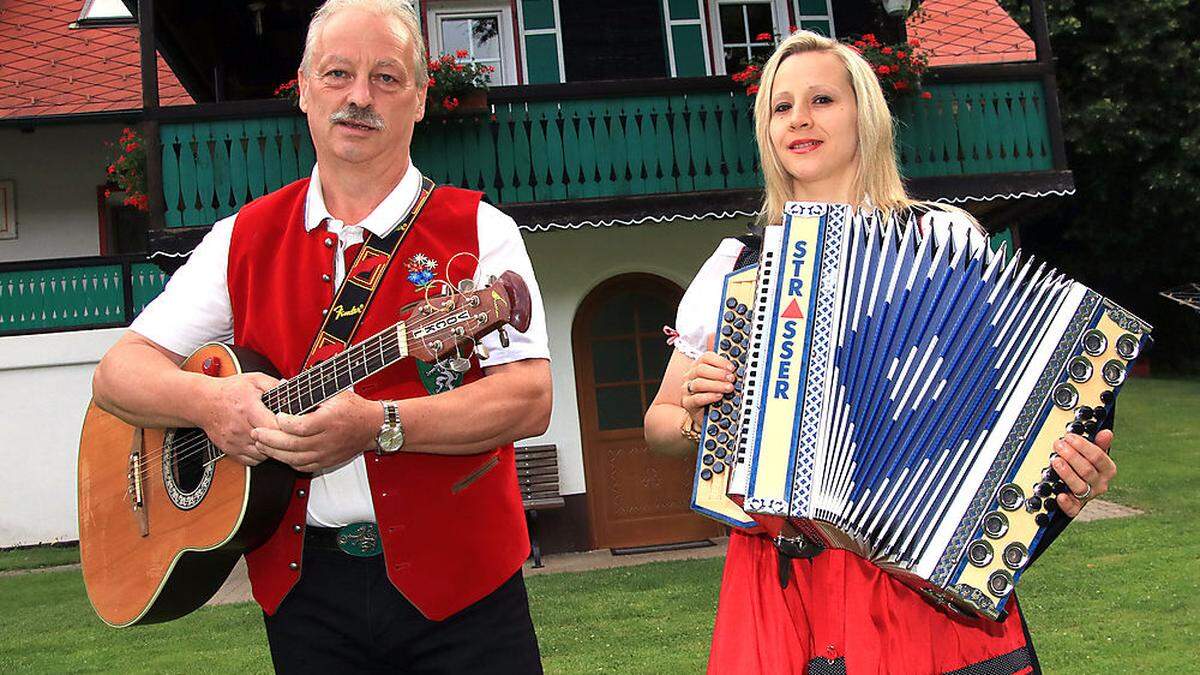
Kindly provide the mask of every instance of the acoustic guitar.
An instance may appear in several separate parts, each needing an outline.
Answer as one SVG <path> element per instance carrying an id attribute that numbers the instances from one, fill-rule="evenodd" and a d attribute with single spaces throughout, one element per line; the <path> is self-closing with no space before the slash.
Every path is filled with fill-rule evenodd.
<path id="1" fill-rule="evenodd" d="M 199 428 L 153 429 L 132 427 L 91 403 L 83 425 L 78 465 L 78 508 L 82 571 L 89 598 L 100 619 L 114 627 L 163 622 L 182 616 L 205 604 L 223 584 L 240 556 L 264 542 L 282 520 L 296 473 L 291 467 L 271 459 L 251 468 L 228 460 Z M 509 270 L 481 290 L 464 289 L 419 303 L 405 319 L 264 392 L 261 400 L 270 411 L 303 414 L 364 379 L 410 356 L 430 363 L 456 353 L 445 363 L 454 370 L 465 370 L 470 364 L 462 355 L 482 336 L 498 329 L 502 344 L 507 344 L 506 324 L 523 333 L 529 327 L 531 302 L 527 287 L 521 276 Z M 220 378 L 248 372 L 278 373 L 265 358 L 247 349 L 212 342 L 197 349 L 181 366 L 185 370 Z"/>

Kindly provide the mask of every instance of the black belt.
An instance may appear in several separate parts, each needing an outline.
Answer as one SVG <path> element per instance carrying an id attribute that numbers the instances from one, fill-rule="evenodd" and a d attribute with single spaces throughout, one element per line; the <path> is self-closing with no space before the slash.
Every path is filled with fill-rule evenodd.
<path id="1" fill-rule="evenodd" d="M 317 550 L 337 551 L 356 557 L 372 557 L 383 553 L 382 544 L 377 524 L 369 522 L 351 524 L 340 528 L 308 526 L 305 531 L 305 546 Z"/>

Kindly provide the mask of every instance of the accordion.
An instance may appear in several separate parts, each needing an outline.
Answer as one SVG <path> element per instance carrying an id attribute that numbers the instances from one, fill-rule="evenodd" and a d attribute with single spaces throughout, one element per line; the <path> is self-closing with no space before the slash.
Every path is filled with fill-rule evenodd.
<path id="1" fill-rule="evenodd" d="M 692 504 L 695 510 L 737 528 L 761 527 L 776 538 L 800 535 L 814 548 L 836 547 L 853 551 L 943 604 L 997 620 L 1047 526 L 1060 517 L 1053 496 L 1067 488 L 1050 467 L 1053 443 L 1069 431 L 1091 439 L 1104 422 L 1131 365 L 1149 339 L 1150 326 L 1112 302 L 1041 264 L 991 248 L 980 234 L 933 232 L 923 236 L 916 221 L 832 204 L 789 203 L 781 227 L 766 227 L 759 263 L 731 272 L 725 279 L 714 350 L 735 363 L 739 375 L 734 391 L 708 408 L 699 446 Z"/>

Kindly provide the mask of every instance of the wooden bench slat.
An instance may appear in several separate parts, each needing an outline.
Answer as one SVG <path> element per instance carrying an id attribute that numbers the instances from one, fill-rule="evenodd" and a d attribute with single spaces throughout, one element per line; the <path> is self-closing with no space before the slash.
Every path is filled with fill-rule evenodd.
<path id="1" fill-rule="evenodd" d="M 525 500 L 524 507 L 528 509 L 536 509 L 559 508 L 565 507 L 565 503 L 562 497 L 545 498 L 534 500 Z"/>
<path id="2" fill-rule="evenodd" d="M 557 458 L 543 458 L 541 459 L 519 460 L 516 463 L 517 468 L 520 469 L 528 467 L 553 466 L 558 466 Z"/>

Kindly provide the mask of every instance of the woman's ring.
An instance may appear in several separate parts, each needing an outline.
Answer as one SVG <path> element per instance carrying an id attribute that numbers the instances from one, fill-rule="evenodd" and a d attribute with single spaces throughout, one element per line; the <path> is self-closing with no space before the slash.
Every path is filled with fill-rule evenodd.
<path id="1" fill-rule="evenodd" d="M 693 384 L 695 378 L 689 379 L 686 383 L 686 388 L 689 395 L 694 395 Z"/>

